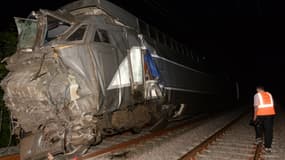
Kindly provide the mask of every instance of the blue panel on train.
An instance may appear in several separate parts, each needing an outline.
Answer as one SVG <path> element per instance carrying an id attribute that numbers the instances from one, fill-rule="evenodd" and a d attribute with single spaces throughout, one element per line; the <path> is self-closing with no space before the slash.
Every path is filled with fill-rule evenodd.
<path id="1" fill-rule="evenodd" d="M 158 78 L 160 75 L 155 63 L 153 59 L 152 58 L 150 51 L 150 50 L 147 49 L 145 56 L 144 54 L 144 59 L 147 64 L 148 67 L 150 72 L 153 77 Z"/>

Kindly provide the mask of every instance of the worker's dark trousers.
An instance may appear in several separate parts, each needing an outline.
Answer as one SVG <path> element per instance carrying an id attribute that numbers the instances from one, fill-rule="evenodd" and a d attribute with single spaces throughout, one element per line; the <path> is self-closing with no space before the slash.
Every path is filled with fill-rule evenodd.
<path id="1" fill-rule="evenodd" d="M 257 138 L 262 137 L 263 134 L 264 136 L 264 144 L 265 148 L 271 148 L 272 141 L 273 137 L 273 126 L 274 116 L 258 116 L 257 118 L 260 123 L 260 124 L 256 126 L 256 136 Z"/>

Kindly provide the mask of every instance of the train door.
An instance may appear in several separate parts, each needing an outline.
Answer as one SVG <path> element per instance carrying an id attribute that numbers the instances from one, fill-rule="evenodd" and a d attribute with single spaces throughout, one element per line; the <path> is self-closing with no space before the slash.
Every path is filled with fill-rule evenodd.
<path id="1" fill-rule="evenodd" d="M 120 27 L 113 26 L 108 28 L 106 27 L 102 27 L 96 26 L 94 31 L 93 42 L 91 46 L 92 52 L 95 58 L 97 77 L 101 86 L 102 94 L 100 99 L 101 107 L 103 111 L 109 110 L 114 110 L 118 109 L 121 105 L 130 105 L 138 102 L 143 100 L 143 92 L 141 91 L 143 88 L 143 61 L 140 47 L 138 39 L 136 35 L 126 30 L 124 30 Z"/>
<path id="2" fill-rule="evenodd" d="M 126 61 L 128 61 L 128 67 L 130 75 L 130 85 L 132 94 L 136 101 L 141 101 L 153 99 L 158 99 L 162 97 L 162 92 L 158 84 L 159 76 L 159 72 L 155 62 L 152 57 L 151 52 L 155 49 L 149 45 L 147 45 L 150 49 L 147 48 L 142 36 L 137 34 L 134 30 L 124 30 L 122 38 L 124 39 L 126 48 L 127 48 L 128 52 L 127 51 Z"/>
<path id="3" fill-rule="evenodd" d="M 108 87 L 108 89 L 119 88 L 125 91 L 126 95 L 123 99 L 124 103 L 130 104 L 139 102 L 143 100 L 143 88 L 144 84 L 143 65 L 143 57 L 139 40 L 135 31 L 126 29 L 121 29 L 123 30 L 113 32 L 111 36 L 112 36 L 112 40 L 117 49 L 117 55 L 122 55 L 123 57 L 119 59 L 119 63 L 118 69 L 114 75 L 113 78 Z"/>
<path id="4" fill-rule="evenodd" d="M 90 48 L 92 53 L 95 69 L 96 77 L 98 81 L 100 87 L 100 92 L 98 92 L 99 96 L 100 111 L 101 113 L 110 111 L 115 110 L 120 106 L 121 102 L 122 93 L 121 93 L 119 88 L 117 87 L 110 89 L 108 87 L 110 83 L 120 64 L 120 62 L 123 56 L 124 55 L 118 54 L 116 45 L 112 41 L 112 30 L 111 30 L 104 26 L 93 26 L 93 29 L 91 39 Z"/>
<path id="5" fill-rule="evenodd" d="M 124 37 L 126 45 L 128 49 L 127 56 L 127 58 L 129 62 L 130 84 L 131 90 L 132 96 L 133 94 L 135 98 L 140 98 L 136 100 L 138 100 L 143 97 L 144 76 L 144 71 L 143 73 L 144 67 L 143 67 L 144 62 L 142 50 L 140 44 L 140 42 L 138 38 L 137 33 L 132 30 L 124 30 Z"/>

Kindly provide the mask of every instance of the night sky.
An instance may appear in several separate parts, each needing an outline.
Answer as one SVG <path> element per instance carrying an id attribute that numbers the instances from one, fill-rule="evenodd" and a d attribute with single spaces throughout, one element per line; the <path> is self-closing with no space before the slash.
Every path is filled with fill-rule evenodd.
<path id="1" fill-rule="evenodd" d="M 284 59 L 285 57 L 285 27 L 284 23 L 285 19 L 285 2 L 269 0 L 225 0 L 221 1 L 207 0 L 168 1 L 164 0 L 112 0 L 110 1 L 118 5 L 170 35 L 179 41 L 189 46 L 196 53 L 204 56 L 216 66 L 238 80 L 240 84 L 242 93 L 251 100 L 257 84 L 261 84 L 277 98 L 285 102 L 284 85 L 285 79 L 283 76 L 285 65 Z M 34 0 L 29 0 L 21 1 L 11 0 L 1 6 L 1 15 L 2 21 L 0 25 L 1 29 L 5 29 L 8 23 L 12 21 L 14 16 L 25 17 L 33 10 L 37 10 L 40 8 L 53 10 L 67 3 L 71 2 L 71 0 L 50 0 L 46 1 Z"/>

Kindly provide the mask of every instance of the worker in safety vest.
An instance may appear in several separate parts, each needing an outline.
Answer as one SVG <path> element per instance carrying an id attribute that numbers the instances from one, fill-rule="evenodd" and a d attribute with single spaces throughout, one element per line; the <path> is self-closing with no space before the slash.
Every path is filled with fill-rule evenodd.
<path id="1" fill-rule="evenodd" d="M 273 98 L 271 94 L 269 92 L 265 91 L 263 86 L 259 86 L 255 88 L 257 92 L 254 96 L 254 114 L 253 121 L 257 122 L 256 129 L 256 139 L 258 143 L 262 143 L 262 134 L 264 137 L 264 143 L 265 151 L 267 152 L 271 152 L 271 147 L 273 136 L 273 124 L 275 112 Z"/>

